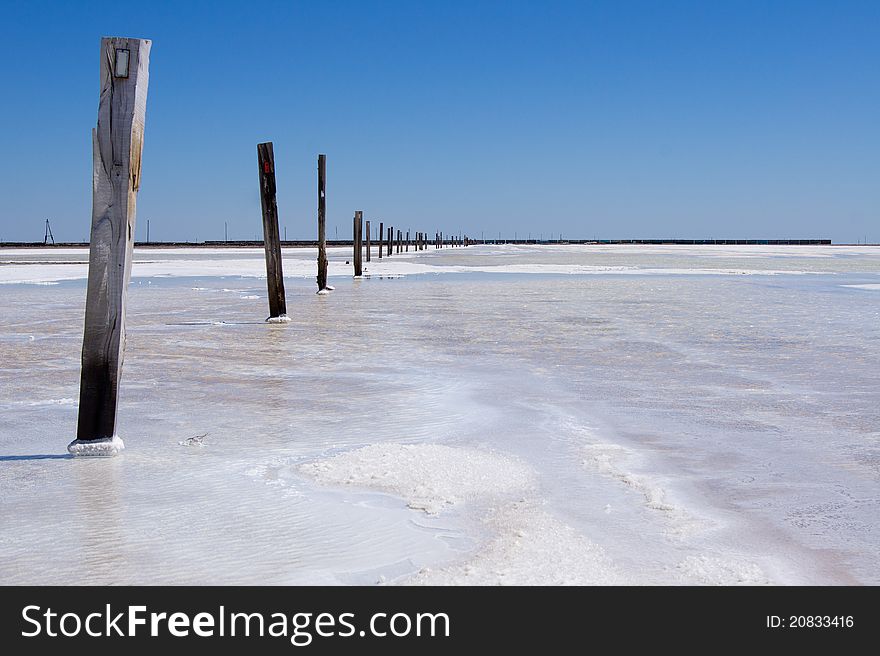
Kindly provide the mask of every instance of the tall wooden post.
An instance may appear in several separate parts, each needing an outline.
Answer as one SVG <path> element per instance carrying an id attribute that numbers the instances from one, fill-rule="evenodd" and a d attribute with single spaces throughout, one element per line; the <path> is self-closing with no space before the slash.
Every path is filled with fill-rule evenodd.
<path id="1" fill-rule="evenodd" d="M 281 245 L 280 245 L 273 146 L 272 142 L 257 144 L 262 213 L 270 315 L 266 322 L 279 323 L 290 321 L 286 313 L 286 302 L 283 279 Z"/>
<path id="2" fill-rule="evenodd" d="M 396 253 L 401 253 L 401 230 L 398 229 L 396 235 Z"/>
<path id="3" fill-rule="evenodd" d="M 93 158 L 93 201 L 87 295 L 85 312 L 79 409 L 76 439 L 68 445 L 68 452 L 77 455 L 113 456 L 125 447 L 117 432 L 118 388 L 124 356 L 126 295 L 130 276 L 136 213 L 136 202 L 140 181 L 151 40 L 112 37 L 101 39 L 100 68 L 100 96 L 97 126 L 92 132 Z"/>
<path id="4" fill-rule="evenodd" d="M 327 281 L 328 263 L 326 248 L 326 154 L 318 154 L 318 263 L 317 284 L 319 293 L 328 289 Z"/>
<path id="5" fill-rule="evenodd" d="M 389 257 L 392 255 L 393 237 L 393 227 L 389 226 L 387 236 L 387 254 Z"/>
<path id="6" fill-rule="evenodd" d="M 380 221 L 380 225 L 378 235 L 378 241 L 379 247 L 378 254 L 378 258 L 382 260 L 383 246 L 384 223 Z"/>
<path id="7" fill-rule="evenodd" d="M 371 261 L 371 231 L 370 222 L 368 219 L 365 223 L 365 229 L 366 237 L 365 241 L 366 257 L 366 261 L 369 262 Z"/>
<path id="8" fill-rule="evenodd" d="M 355 211 L 353 222 L 353 255 L 354 277 L 362 277 L 362 228 L 363 224 L 362 215 L 362 211 Z"/>

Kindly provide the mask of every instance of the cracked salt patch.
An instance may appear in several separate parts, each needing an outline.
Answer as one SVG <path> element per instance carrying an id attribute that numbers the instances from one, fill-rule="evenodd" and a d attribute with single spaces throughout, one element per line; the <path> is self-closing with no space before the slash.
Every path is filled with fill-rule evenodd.
<path id="1" fill-rule="evenodd" d="M 351 485 L 384 491 L 402 497 L 411 508 L 435 515 L 460 504 L 469 503 L 486 508 L 480 521 L 492 537 L 461 562 L 438 568 L 424 567 L 415 575 L 403 577 L 393 582 L 408 585 L 440 585 L 461 584 L 484 585 L 594 585 L 623 583 L 626 579 L 597 544 L 553 516 L 534 500 L 535 476 L 531 468 L 515 459 L 472 448 L 429 444 L 374 444 L 316 462 L 299 465 L 298 470 L 325 485 Z M 533 499 L 523 499 L 524 493 Z"/>
<path id="2" fill-rule="evenodd" d="M 517 502 L 496 510 L 484 521 L 494 531 L 494 537 L 467 561 L 440 568 L 423 568 L 417 574 L 398 582 L 409 585 L 620 585 L 634 582 L 615 565 L 602 548 L 540 507 L 528 502 Z"/>
<path id="3" fill-rule="evenodd" d="M 509 458 L 476 449 L 435 444 L 418 444 L 414 445 L 385 443 L 371 445 L 352 451 L 342 453 L 321 461 L 300 465 L 299 470 L 324 485 L 352 485 L 372 488 L 398 495 L 405 499 L 409 507 L 435 515 L 450 506 L 490 496 L 502 496 L 534 487 L 534 476 L 527 466 Z"/>

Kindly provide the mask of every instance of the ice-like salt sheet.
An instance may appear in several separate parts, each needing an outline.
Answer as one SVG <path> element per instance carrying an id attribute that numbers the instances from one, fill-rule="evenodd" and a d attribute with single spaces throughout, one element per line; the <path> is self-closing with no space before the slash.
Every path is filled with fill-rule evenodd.
<path id="1" fill-rule="evenodd" d="M 315 295 L 315 249 L 284 249 L 289 325 L 266 325 L 265 257 L 260 249 L 137 249 L 128 306 L 125 364 L 120 389 L 119 428 L 127 449 L 116 458 L 73 458 L 64 449 L 75 435 L 87 253 L 44 249 L 0 251 L 0 364 L 0 583 L 526 583 L 844 584 L 880 582 L 880 453 L 880 296 L 865 288 L 880 281 L 880 249 L 869 247 L 486 246 L 402 254 L 369 263 L 364 280 L 351 280 L 350 249 L 330 249 L 333 295 Z M 57 285 L 13 284 L 57 279 Z"/>
<path id="2" fill-rule="evenodd" d="M 843 269 L 857 271 L 862 263 L 876 257 L 879 249 L 875 247 L 813 246 L 703 246 L 501 245 L 407 252 L 364 263 L 364 278 L 449 273 L 472 273 L 606 275 L 714 275 L 725 276 L 835 273 Z M 188 248 L 170 249 L 136 248 L 131 273 L 135 278 L 170 277 L 233 276 L 247 278 L 266 278 L 262 248 Z M 0 284 L 45 284 L 86 278 L 88 250 L 66 248 L 43 251 L 36 249 L 0 249 Z M 284 277 L 314 279 L 316 248 L 284 248 Z M 351 248 L 336 247 L 328 249 L 328 276 L 352 278 L 352 266 L 346 263 L 351 253 Z"/>

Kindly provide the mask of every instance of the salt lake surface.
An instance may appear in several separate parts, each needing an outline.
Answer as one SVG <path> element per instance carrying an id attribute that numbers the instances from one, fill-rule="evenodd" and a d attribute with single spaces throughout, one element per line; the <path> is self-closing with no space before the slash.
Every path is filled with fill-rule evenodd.
<path id="1" fill-rule="evenodd" d="M 347 248 L 331 250 L 331 296 L 315 295 L 315 250 L 285 250 L 289 325 L 268 325 L 263 256 L 260 249 L 137 249 L 129 297 L 128 337 L 118 420 L 125 453 L 108 459 L 71 458 L 64 447 L 75 436 L 87 251 L 0 249 L 0 583 L 70 584 L 509 583 L 878 584 L 880 571 L 880 247 L 484 246 L 396 255 L 368 263 L 365 279 L 352 280 Z"/>

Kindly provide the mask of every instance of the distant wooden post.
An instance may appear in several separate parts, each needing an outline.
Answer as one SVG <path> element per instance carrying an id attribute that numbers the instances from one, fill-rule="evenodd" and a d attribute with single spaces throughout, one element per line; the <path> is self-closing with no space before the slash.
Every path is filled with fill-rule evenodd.
<path id="1" fill-rule="evenodd" d="M 68 446 L 68 452 L 77 455 L 113 456 L 125 447 L 117 432 L 118 388 L 124 356 L 126 295 L 130 276 L 136 216 L 136 202 L 140 181 L 151 40 L 112 37 L 101 39 L 100 68 L 100 95 L 97 128 L 92 131 L 93 159 L 93 201 L 87 295 L 85 313 L 77 436 Z"/>
<path id="2" fill-rule="evenodd" d="M 370 222 L 368 219 L 365 223 L 365 227 L 366 237 L 365 241 L 366 257 L 366 261 L 369 262 L 371 261 L 371 236 L 370 238 L 371 231 Z"/>
<path id="3" fill-rule="evenodd" d="M 328 261 L 326 249 L 326 200 L 325 196 L 326 188 L 326 155 L 319 153 L 318 158 L 318 263 L 317 285 L 319 293 L 326 290 L 328 286 L 327 280 L 328 266 Z"/>
<path id="4" fill-rule="evenodd" d="M 362 228 L 363 224 L 362 215 L 362 211 L 355 211 L 353 222 L 353 255 L 354 277 L 362 277 Z"/>
<path id="5" fill-rule="evenodd" d="M 401 241 L 402 231 L 398 229 L 397 231 L 396 238 L 397 236 L 396 243 L 396 251 L 398 254 L 401 253 Z"/>
<path id="6" fill-rule="evenodd" d="M 392 255 L 393 241 L 393 227 L 389 226 L 387 236 L 387 254 L 389 257 Z"/>
<path id="7" fill-rule="evenodd" d="M 280 244 L 273 145 L 271 141 L 257 145 L 264 239 L 270 316 L 266 320 L 271 323 L 280 323 L 289 321 L 286 312 L 286 302 L 283 278 L 281 246 Z"/>
<path id="8" fill-rule="evenodd" d="M 405 247 L 405 251 L 407 252 L 409 251 L 410 239 L 410 232 L 411 231 L 407 230 L 406 235 Z"/>
<path id="9" fill-rule="evenodd" d="M 384 223 L 380 221 L 380 225 L 378 235 L 378 241 L 379 247 L 378 254 L 378 258 L 382 260 L 383 246 Z"/>

